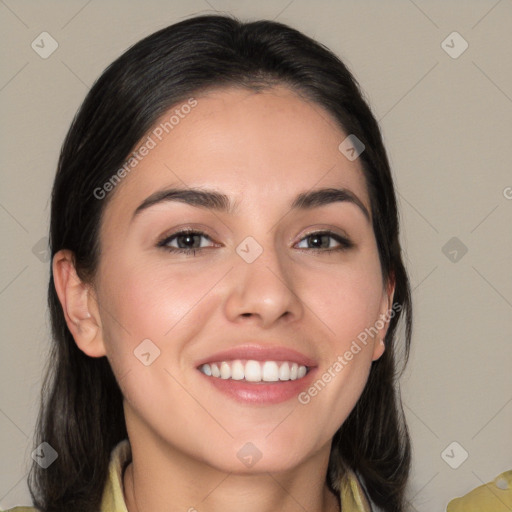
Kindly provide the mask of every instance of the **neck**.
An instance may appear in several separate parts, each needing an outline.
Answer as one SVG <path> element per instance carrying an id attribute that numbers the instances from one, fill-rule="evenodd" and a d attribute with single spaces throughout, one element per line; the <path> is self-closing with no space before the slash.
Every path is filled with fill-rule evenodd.
<path id="1" fill-rule="evenodd" d="M 325 482 L 326 466 L 322 469 L 317 465 L 325 457 L 316 457 L 291 471 L 245 475 L 223 472 L 206 465 L 200 472 L 196 464 L 184 464 L 179 455 L 175 460 L 177 464 L 169 464 L 169 460 L 163 457 L 158 460 L 151 460 L 146 450 L 137 451 L 138 445 L 132 446 L 132 461 L 126 469 L 123 479 L 124 496 L 128 512 L 172 512 L 176 511 L 201 512 L 211 512 L 221 510 L 227 512 L 273 512 L 277 510 L 284 512 L 296 512 L 301 509 L 310 512 L 340 512 L 339 498 L 330 491 Z"/>

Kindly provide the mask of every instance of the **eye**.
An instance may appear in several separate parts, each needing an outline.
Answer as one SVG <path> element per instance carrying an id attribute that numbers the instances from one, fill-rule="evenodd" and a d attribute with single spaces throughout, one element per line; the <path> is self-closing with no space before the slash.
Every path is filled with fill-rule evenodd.
<path id="1" fill-rule="evenodd" d="M 202 251 L 207 247 L 201 246 L 201 237 L 211 241 L 211 238 L 203 232 L 194 230 L 187 229 L 174 233 L 158 242 L 157 246 L 171 253 L 180 253 L 193 256 L 198 252 Z M 350 240 L 331 231 L 318 231 L 307 235 L 302 239 L 300 243 L 308 240 L 312 242 L 306 249 L 312 249 L 324 253 L 344 251 L 354 246 Z M 335 240 L 339 246 L 332 247 L 330 239 Z"/>
<path id="2" fill-rule="evenodd" d="M 301 241 L 310 240 L 312 247 L 307 248 L 317 249 L 321 252 L 343 251 L 355 246 L 349 239 L 330 231 L 319 231 L 317 232 L 311 233 L 305 236 Z M 334 239 L 339 245 L 336 247 L 332 247 L 329 239 Z"/>
<path id="3" fill-rule="evenodd" d="M 182 253 L 194 256 L 197 251 L 201 251 L 205 248 L 201 246 L 201 238 L 205 238 L 211 240 L 209 236 L 200 231 L 190 230 L 182 230 L 171 235 L 158 242 L 157 246 L 163 248 L 163 249 L 173 253 Z M 177 246 L 169 245 L 176 242 Z"/>

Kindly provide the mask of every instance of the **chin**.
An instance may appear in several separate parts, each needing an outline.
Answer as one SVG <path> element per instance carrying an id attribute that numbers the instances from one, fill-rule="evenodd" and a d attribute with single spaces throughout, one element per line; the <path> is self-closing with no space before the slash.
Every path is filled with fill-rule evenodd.
<path id="1" fill-rule="evenodd" d="M 308 448 L 306 440 L 293 439 L 292 436 L 270 434 L 267 438 L 259 431 L 257 436 L 255 436 L 246 441 L 237 441 L 232 448 L 230 460 L 226 461 L 226 465 L 230 472 L 243 474 L 272 473 L 283 472 L 292 470 L 302 463 L 312 455 L 313 449 L 311 446 L 311 453 L 307 452 Z"/>
<path id="2" fill-rule="evenodd" d="M 299 466 L 303 459 L 296 454 L 292 457 L 283 458 L 283 454 L 279 453 L 273 453 L 271 454 L 262 452 L 258 453 L 254 451 L 253 455 L 245 455 L 238 458 L 237 454 L 219 464 L 219 460 L 214 461 L 211 465 L 222 472 L 241 475 L 253 475 L 286 472 L 294 469 Z"/>

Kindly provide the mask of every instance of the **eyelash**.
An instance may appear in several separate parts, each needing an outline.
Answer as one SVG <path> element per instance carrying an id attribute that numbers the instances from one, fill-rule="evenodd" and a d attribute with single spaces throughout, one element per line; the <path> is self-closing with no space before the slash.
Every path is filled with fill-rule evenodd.
<path id="1" fill-rule="evenodd" d="M 206 248 L 185 248 L 169 247 L 167 244 L 174 239 L 180 236 L 191 235 L 198 235 L 203 236 L 211 241 L 211 238 L 203 232 L 194 230 L 182 230 L 164 238 L 164 239 L 157 243 L 157 246 L 169 252 L 177 254 L 178 253 L 193 257 L 196 255 L 196 251 L 200 252 Z M 317 236 L 328 235 L 337 241 L 341 245 L 337 247 L 325 249 L 313 249 L 315 248 L 298 249 L 302 251 L 306 250 L 316 250 L 325 253 L 332 253 L 345 251 L 353 247 L 354 245 L 350 240 L 335 233 L 327 230 L 309 233 L 302 238 L 300 242 L 315 235 Z"/>

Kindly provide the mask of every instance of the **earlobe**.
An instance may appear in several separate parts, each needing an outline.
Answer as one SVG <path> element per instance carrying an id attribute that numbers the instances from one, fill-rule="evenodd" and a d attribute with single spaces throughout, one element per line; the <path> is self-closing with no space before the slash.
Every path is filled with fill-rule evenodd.
<path id="1" fill-rule="evenodd" d="M 385 350 L 385 344 L 383 340 L 384 339 L 379 339 L 379 342 L 374 346 L 374 350 L 372 358 L 372 362 L 380 358 L 383 354 Z"/>
<path id="2" fill-rule="evenodd" d="M 61 250 L 55 254 L 52 264 L 53 277 L 55 288 L 61 304 L 67 325 L 77 345 L 83 352 L 91 357 L 101 357 L 106 354 L 102 336 L 101 322 L 98 309 L 90 285 L 81 281 L 76 272 L 72 250 Z"/>
<path id="3" fill-rule="evenodd" d="M 391 276 L 385 291 L 382 295 L 379 320 L 377 320 L 376 325 L 378 329 L 378 343 L 375 344 L 372 360 L 375 361 L 381 357 L 385 350 L 385 344 L 384 340 L 389 326 L 389 322 L 392 317 L 393 303 L 395 288 L 395 281 L 393 276 Z"/>

